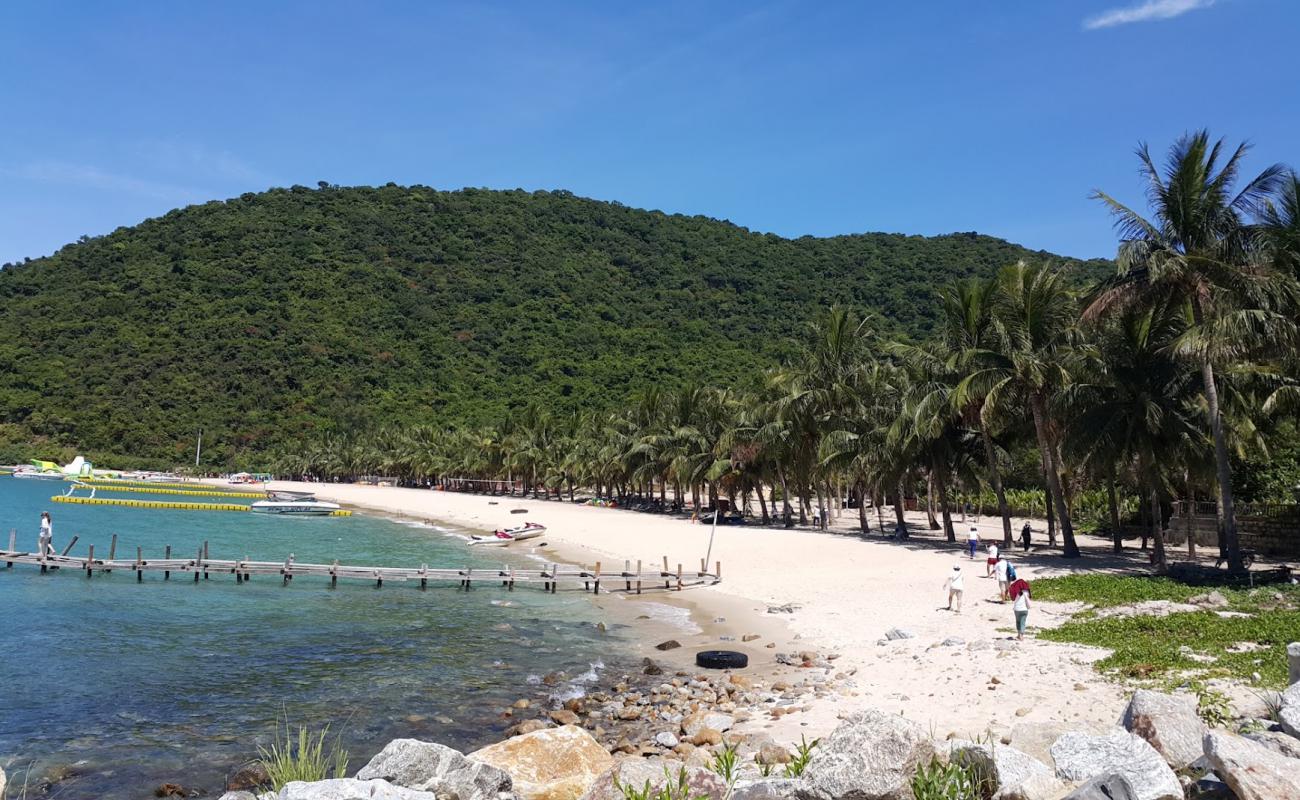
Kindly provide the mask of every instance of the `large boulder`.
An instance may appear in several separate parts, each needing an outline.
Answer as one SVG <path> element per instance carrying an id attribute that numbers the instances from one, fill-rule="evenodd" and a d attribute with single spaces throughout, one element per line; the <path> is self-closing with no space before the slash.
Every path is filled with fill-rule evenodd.
<path id="1" fill-rule="evenodd" d="M 739 780 L 733 789 L 731 800 L 788 800 L 795 796 L 796 779 L 786 778 L 759 778 L 761 779 Z"/>
<path id="2" fill-rule="evenodd" d="M 498 794 L 511 792 L 512 779 L 505 771 L 485 763 L 468 759 L 458 751 L 439 744 L 410 739 L 398 739 L 392 741 L 365 766 L 355 776 L 360 780 L 382 779 L 399 786 L 433 792 L 445 800 L 497 800 Z"/>
<path id="3" fill-rule="evenodd" d="M 244 790 L 226 791 L 217 800 L 257 800 L 257 796 L 251 792 Z M 273 793 L 271 796 L 276 797 Z"/>
<path id="4" fill-rule="evenodd" d="M 512 777 L 514 791 L 524 800 L 574 800 L 582 795 L 595 780 L 613 764 L 612 756 L 588 733 L 577 726 L 563 726 L 522 735 L 488 746 L 469 755 L 470 759 L 501 769 Z"/>
<path id="5" fill-rule="evenodd" d="M 1196 706 L 1188 700 L 1157 692 L 1141 689 L 1133 694 L 1119 722 L 1126 730 L 1145 739 L 1175 771 L 1186 767 L 1202 756 L 1202 739 L 1207 729 L 1197 713 Z"/>
<path id="6" fill-rule="evenodd" d="M 677 760 L 656 758 L 629 758 L 620 761 L 597 777 L 582 796 L 582 800 L 625 800 L 624 792 L 618 787 L 626 787 L 641 790 L 648 785 L 656 793 L 665 786 L 678 787 L 684 782 L 686 787 L 684 792 L 674 792 L 672 796 L 700 800 L 724 800 L 727 796 L 727 784 L 719 775 L 703 767 L 686 765 Z"/>
<path id="7" fill-rule="evenodd" d="M 5 797 L 6 780 L 6 776 L 4 770 L 0 767 L 0 798 Z"/>
<path id="8" fill-rule="evenodd" d="M 1258 743 L 1233 735 L 1218 731 L 1209 731 L 1204 738 L 1204 751 L 1215 772 L 1233 791 L 1239 800 L 1271 800 L 1300 797 L 1300 760 L 1285 757 Z"/>
<path id="9" fill-rule="evenodd" d="M 704 730 L 715 730 L 722 733 L 731 729 L 735 723 L 735 718 L 730 715 L 710 710 L 702 710 L 686 716 L 682 721 L 681 725 L 683 733 L 689 738 L 694 737 Z"/>
<path id="10" fill-rule="evenodd" d="M 1067 724 L 1052 722 L 1022 722 L 1012 726 L 1009 745 L 1045 764 L 1052 765 L 1051 746 L 1063 735 L 1072 730 Z"/>
<path id="11" fill-rule="evenodd" d="M 900 716 L 872 709 L 850 715 L 818 746 L 795 791 L 795 796 L 804 800 L 913 800 L 910 781 L 918 766 L 934 757 L 934 745 L 927 733 L 919 725 Z"/>
<path id="12" fill-rule="evenodd" d="M 1139 800 L 1140 796 L 1130 781 L 1123 775 L 1116 772 L 1095 777 L 1065 796 L 1062 800 Z"/>
<path id="13" fill-rule="evenodd" d="M 1285 732 L 1295 737 L 1300 737 L 1300 682 L 1288 687 L 1281 695 L 1281 705 L 1279 721 Z"/>
<path id="14" fill-rule="evenodd" d="M 953 744 L 950 750 L 950 759 L 957 763 L 974 767 L 977 773 L 988 777 L 992 783 L 992 789 L 996 792 L 1009 791 L 1035 776 L 1052 777 L 1053 772 L 1049 767 L 1030 756 L 1012 747 L 999 744 L 986 744 L 962 741 Z"/>
<path id="15" fill-rule="evenodd" d="M 1300 740 L 1281 732 L 1271 731 L 1256 731 L 1242 734 L 1248 739 L 1265 746 L 1283 756 L 1295 759 L 1300 759 Z"/>
<path id="16" fill-rule="evenodd" d="M 1124 730 L 1116 730 L 1106 735 L 1094 735 L 1074 732 L 1065 734 L 1052 745 L 1051 752 L 1058 776 L 1067 780 L 1086 781 L 1116 772 L 1127 779 L 1136 792 L 1135 800 L 1182 800 L 1184 794 L 1177 777 L 1161 755 L 1145 740 Z"/>
<path id="17" fill-rule="evenodd" d="M 279 800 L 440 800 L 434 793 L 394 786 L 384 780 L 363 780 L 344 778 L 310 782 L 294 781 L 287 783 L 275 797 Z"/>
<path id="18" fill-rule="evenodd" d="M 1015 785 L 1000 790 L 992 796 L 992 800 L 1059 800 L 1071 785 L 1052 774 L 1036 774 Z"/>
<path id="19" fill-rule="evenodd" d="M 1292 685 L 1300 683 L 1300 642 L 1294 642 L 1287 645 L 1288 671 L 1288 684 Z"/>

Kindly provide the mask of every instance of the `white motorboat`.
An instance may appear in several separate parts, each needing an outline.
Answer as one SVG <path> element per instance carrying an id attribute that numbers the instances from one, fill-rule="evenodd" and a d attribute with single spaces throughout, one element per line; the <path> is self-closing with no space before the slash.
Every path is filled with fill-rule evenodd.
<path id="1" fill-rule="evenodd" d="M 257 501 L 251 504 L 250 509 L 254 513 L 304 515 L 329 515 L 341 509 L 339 504 L 316 500 L 314 493 L 279 491 L 268 491 L 266 500 Z"/>
<path id="2" fill-rule="evenodd" d="M 39 470 L 27 468 L 25 469 L 21 468 L 13 472 L 12 477 L 24 479 L 55 480 L 62 481 L 65 476 L 61 471 L 57 471 Z"/>
<path id="3" fill-rule="evenodd" d="M 511 528 L 500 529 L 489 535 L 475 535 L 471 537 L 470 545 L 489 546 L 506 546 L 515 542 L 523 541 L 541 536 L 546 530 L 545 526 L 535 523 L 526 522 L 524 525 Z"/>

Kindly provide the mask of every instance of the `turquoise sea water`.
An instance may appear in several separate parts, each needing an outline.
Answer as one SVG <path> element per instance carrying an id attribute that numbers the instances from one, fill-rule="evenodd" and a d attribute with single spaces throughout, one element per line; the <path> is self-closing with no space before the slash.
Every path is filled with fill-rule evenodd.
<path id="1" fill-rule="evenodd" d="M 598 631 L 599 612 L 584 593 L 549 595 L 519 587 L 513 594 L 485 585 L 467 593 L 445 586 L 422 592 L 415 585 L 346 583 L 331 591 L 325 579 L 298 577 L 286 588 L 277 577 L 256 577 L 244 586 L 225 574 L 195 584 L 190 575 L 146 574 L 142 585 L 130 571 L 92 577 L 67 570 L 43 576 L 33 566 L 0 567 L 0 608 L 4 621 L 0 650 L 0 765 L 13 777 L 30 769 L 32 782 L 54 770 L 75 775 L 54 788 L 59 798 L 141 798 L 164 780 L 219 793 L 228 769 L 254 756 L 279 719 L 316 726 L 330 722 L 352 753 L 354 770 L 393 737 L 412 735 L 466 748 L 495 740 L 509 723 L 498 714 L 548 673 L 562 669 L 573 687 L 593 678 L 592 664 L 616 658 L 620 633 Z M 346 518 L 289 519 L 237 513 L 63 505 L 47 502 L 64 484 L 0 477 L 0 543 L 16 528 L 20 550 L 35 550 L 40 511 L 51 511 L 58 550 L 79 534 L 78 555 L 93 541 L 97 556 L 107 554 L 111 533 L 119 534 L 117 557 L 134 557 L 136 546 L 157 558 L 170 543 L 174 557 L 190 557 L 206 539 L 213 558 L 283 559 L 291 551 L 299 561 L 392 565 L 490 566 L 525 557 L 493 548 L 488 555 L 466 547 L 457 529 L 359 515 Z"/>

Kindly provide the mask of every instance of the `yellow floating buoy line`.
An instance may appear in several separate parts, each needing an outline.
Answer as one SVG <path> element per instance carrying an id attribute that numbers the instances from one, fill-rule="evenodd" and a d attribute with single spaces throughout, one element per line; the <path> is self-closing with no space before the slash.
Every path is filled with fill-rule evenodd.
<path id="1" fill-rule="evenodd" d="M 160 482 L 87 476 L 74 478 L 74 480 L 107 488 L 111 486 L 127 486 L 149 488 L 166 488 L 191 490 L 204 487 L 204 484 L 197 482 Z"/>
<path id="2" fill-rule="evenodd" d="M 90 505 L 103 505 L 158 509 L 222 511 L 249 512 L 251 506 L 239 504 L 185 502 L 151 501 L 120 498 L 92 498 L 58 495 L 50 498 L 51 502 Z M 351 510 L 335 510 L 328 516 L 352 516 Z"/>
<path id="3" fill-rule="evenodd" d="M 116 492 L 127 492 L 155 494 L 240 498 L 252 498 L 265 499 L 266 492 L 246 492 L 217 489 L 181 489 L 165 488 L 167 484 L 143 486 L 107 485 L 100 482 L 88 483 L 89 488 L 93 488 L 99 491 Z"/>

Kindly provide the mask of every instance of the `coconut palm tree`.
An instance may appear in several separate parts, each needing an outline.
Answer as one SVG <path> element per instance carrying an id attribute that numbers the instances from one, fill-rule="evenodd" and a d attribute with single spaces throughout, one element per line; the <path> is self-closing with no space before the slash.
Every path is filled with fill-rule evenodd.
<path id="1" fill-rule="evenodd" d="M 1119 302 L 1148 303 L 1172 294 L 1190 305 L 1192 321 L 1183 346 L 1199 369 L 1216 460 L 1218 499 L 1223 519 L 1223 542 L 1231 572 L 1244 570 L 1236 521 L 1229 451 L 1215 370 L 1216 356 L 1240 355 L 1258 335 L 1290 323 L 1277 306 L 1275 279 L 1279 273 L 1254 255 L 1246 219 L 1264 213 L 1268 203 L 1283 186 L 1287 173 L 1280 164 L 1268 167 L 1238 190 L 1236 186 L 1248 145 L 1243 144 L 1227 154 L 1222 139 L 1212 143 L 1204 130 L 1181 137 L 1171 148 L 1163 171 L 1155 164 L 1145 143 L 1137 149 L 1152 215 L 1149 219 L 1100 190 L 1092 195 L 1111 210 L 1121 240 L 1118 258 L 1121 274 L 1093 298 L 1089 312 L 1098 313 Z"/>

